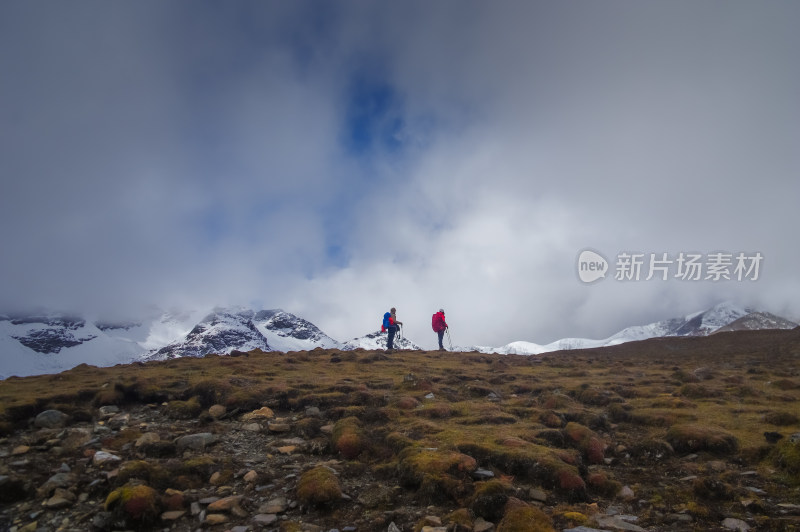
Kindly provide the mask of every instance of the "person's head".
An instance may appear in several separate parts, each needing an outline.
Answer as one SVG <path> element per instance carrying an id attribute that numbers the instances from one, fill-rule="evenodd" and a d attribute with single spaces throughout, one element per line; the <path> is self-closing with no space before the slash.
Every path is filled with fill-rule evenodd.
<path id="1" fill-rule="evenodd" d="M 392 313 L 396 313 L 396 308 L 392 307 L 390 311 Z"/>
<path id="2" fill-rule="evenodd" d="M 440 308 L 439 311 L 439 312 L 443 314 L 445 313 L 444 309 Z"/>

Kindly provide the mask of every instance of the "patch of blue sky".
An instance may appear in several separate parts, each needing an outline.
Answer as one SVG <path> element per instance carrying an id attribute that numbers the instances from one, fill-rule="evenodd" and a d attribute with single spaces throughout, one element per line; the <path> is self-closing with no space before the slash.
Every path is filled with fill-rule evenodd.
<path id="1" fill-rule="evenodd" d="M 351 84 L 347 96 L 344 130 L 344 144 L 348 153 L 355 156 L 367 156 L 377 152 L 396 153 L 404 147 L 403 131 L 406 126 L 406 120 L 403 99 L 396 89 L 386 82 L 357 76 Z"/>

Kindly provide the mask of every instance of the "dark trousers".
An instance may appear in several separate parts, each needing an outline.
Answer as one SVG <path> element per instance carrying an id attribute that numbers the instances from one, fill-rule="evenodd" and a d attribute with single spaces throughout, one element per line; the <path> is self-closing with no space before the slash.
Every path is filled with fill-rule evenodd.
<path id="1" fill-rule="evenodd" d="M 439 348 L 442 350 L 444 350 L 443 343 L 443 339 L 445 332 L 444 330 L 440 331 L 437 331 L 438 338 L 439 344 Z"/>
<path id="2" fill-rule="evenodd" d="M 395 335 L 397 330 L 397 326 L 393 325 L 388 328 L 387 350 L 388 349 L 393 349 L 393 343 Z"/>

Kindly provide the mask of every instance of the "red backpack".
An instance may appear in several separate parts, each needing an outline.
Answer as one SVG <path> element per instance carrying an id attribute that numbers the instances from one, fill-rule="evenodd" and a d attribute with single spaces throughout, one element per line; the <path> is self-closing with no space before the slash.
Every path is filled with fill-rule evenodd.
<path id="1" fill-rule="evenodd" d="M 445 323 L 443 314 L 441 312 L 433 313 L 432 320 L 432 327 L 434 332 L 439 332 L 445 329 Z"/>

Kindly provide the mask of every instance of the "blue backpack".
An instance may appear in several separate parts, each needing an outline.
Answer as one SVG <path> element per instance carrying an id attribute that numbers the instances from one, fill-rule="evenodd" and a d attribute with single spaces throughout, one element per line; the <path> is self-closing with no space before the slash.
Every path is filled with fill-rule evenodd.
<path id="1" fill-rule="evenodd" d="M 391 316 L 391 312 L 387 312 L 384 314 L 382 326 L 382 331 L 388 330 L 391 324 L 390 320 Z"/>

